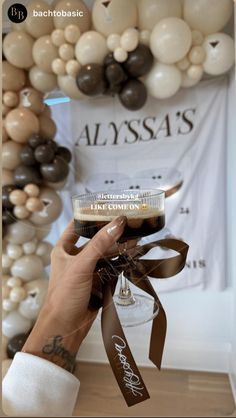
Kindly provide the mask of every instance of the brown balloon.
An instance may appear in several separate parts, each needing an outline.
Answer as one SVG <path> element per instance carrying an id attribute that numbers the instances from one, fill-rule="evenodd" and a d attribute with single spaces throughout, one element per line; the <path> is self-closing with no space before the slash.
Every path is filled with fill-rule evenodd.
<path id="1" fill-rule="evenodd" d="M 59 156 L 54 159 L 52 163 L 48 164 L 41 164 L 40 170 L 43 177 L 46 181 L 56 183 L 61 181 L 65 179 L 67 176 L 69 172 L 69 167 L 67 163 Z"/>
<path id="2" fill-rule="evenodd" d="M 46 144 L 45 145 L 41 145 L 37 147 L 34 154 L 37 161 L 37 162 L 42 163 L 49 163 L 53 160 L 54 156 L 54 151 L 52 147 L 50 145 Z"/>
<path id="3" fill-rule="evenodd" d="M 57 130 L 55 122 L 49 117 L 48 117 L 44 115 L 40 115 L 39 118 L 39 134 L 43 137 L 50 139 L 54 138 L 55 135 Z"/>
<path id="4" fill-rule="evenodd" d="M 132 77 L 140 77 L 146 74 L 150 71 L 153 64 L 154 59 L 152 54 L 149 48 L 143 44 L 139 44 L 137 48 L 133 51 L 129 53 L 127 61 L 123 64 L 125 71 Z"/>
<path id="5" fill-rule="evenodd" d="M 12 191 L 16 189 L 16 186 L 12 184 L 8 184 L 10 185 L 4 185 L 2 188 L 2 204 L 5 209 L 12 209 L 14 206 L 11 202 L 9 198 L 10 195 Z"/>
<path id="6" fill-rule="evenodd" d="M 145 104 L 147 99 L 147 92 L 146 88 L 140 80 L 130 79 L 124 86 L 119 96 L 121 102 L 123 106 L 129 110 L 133 111 L 141 109 Z"/>
<path id="7" fill-rule="evenodd" d="M 13 91 L 17 92 L 23 88 L 25 84 L 26 80 L 26 76 L 24 70 L 17 68 L 11 64 L 7 61 L 3 61 L 2 66 L 2 87 L 4 91 Z"/>
<path id="8" fill-rule="evenodd" d="M 14 181 L 16 185 L 16 186 L 23 187 L 30 183 L 37 184 L 35 185 L 40 185 L 42 182 L 42 178 L 37 168 L 21 165 L 16 168 L 16 169 L 14 173 Z"/>
<path id="9" fill-rule="evenodd" d="M 82 93 L 83 93 L 88 96 L 95 96 L 104 93 L 107 87 L 107 84 L 105 78 L 104 69 L 102 65 L 96 64 L 88 64 L 90 65 L 83 66 L 79 72 L 79 73 L 76 80 L 78 87 Z"/>
<path id="10" fill-rule="evenodd" d="M 27 166 L 31 166 L 36 164 L 37 163 L 34 155 L 34 149 L 32 148 L 28 145 L 24 146 L 26 147 L 23 147 L 20 153 L 20 157 L 21 163 L 22 163 Z"/>
<path id="11" fill-rule="evenodd" d="M 62 157 L 60 158 L 68 163 L 70 163 L 72 156 L 70 150 L 68 148 L 60 146 L 60 147 L 57 148 L 56 155 Z"/>

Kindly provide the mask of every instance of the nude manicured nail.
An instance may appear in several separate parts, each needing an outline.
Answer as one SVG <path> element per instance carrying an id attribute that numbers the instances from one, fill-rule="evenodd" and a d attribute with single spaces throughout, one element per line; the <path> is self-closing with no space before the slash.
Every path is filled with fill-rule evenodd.
<path id="1" fill-rule="evenodd" d="M 128 219 L 124 216 L 121 216 L 113 220 L 108 229 L 107 228 L 107 232 L 109 235 L 116 236 L 116 235 L 118 236 L 120 235 L 127 220 Z"/>

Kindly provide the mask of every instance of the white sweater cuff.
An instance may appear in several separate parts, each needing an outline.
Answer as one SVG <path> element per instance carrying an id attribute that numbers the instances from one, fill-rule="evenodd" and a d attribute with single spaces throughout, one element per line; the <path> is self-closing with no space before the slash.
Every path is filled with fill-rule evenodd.
<path id="1" fill-rule="evenodd" d="M 12 416 L 65 416 L 72 415 L 79 389 L 80 383 L 78 379 L 70 373 L 62 368 L 42 358 L 29 354 L 18 352 L 15 356 L 11 365 L 3 381 L 2 387 L 3 403 L 3 409 L 6 414 Z"/>

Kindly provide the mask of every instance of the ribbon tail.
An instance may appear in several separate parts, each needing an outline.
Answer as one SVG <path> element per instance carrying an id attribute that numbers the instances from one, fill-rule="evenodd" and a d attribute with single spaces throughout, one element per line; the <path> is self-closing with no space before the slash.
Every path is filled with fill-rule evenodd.
<path id="1" fill-rule="evenodd" d="M 104 287 L 104 297 L 101 321 L 102 329 L 102 333 L 105 349 L 112 369 L 118 384 L 127 404 L 129 407 L 144 401 L 150 397 L 135 361 L 131 352 L 118 317 L 112 296 L 112 292 L 109 282 Z"/>

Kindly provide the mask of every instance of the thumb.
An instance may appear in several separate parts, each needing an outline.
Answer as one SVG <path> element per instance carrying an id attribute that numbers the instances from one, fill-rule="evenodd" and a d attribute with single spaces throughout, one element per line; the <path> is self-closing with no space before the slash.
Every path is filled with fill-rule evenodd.
<path id="1" fill-rule="evenodd" d="M 89 242 L 83 250 L 84 260 L 94 267 L 99 259 L 103 257 L 110 249 L 115 242 L 119 239 L 123 232 L 126 224 L 127 218 L 124 216 L 120 216 L 108 224 L 99 231 Z"/>

